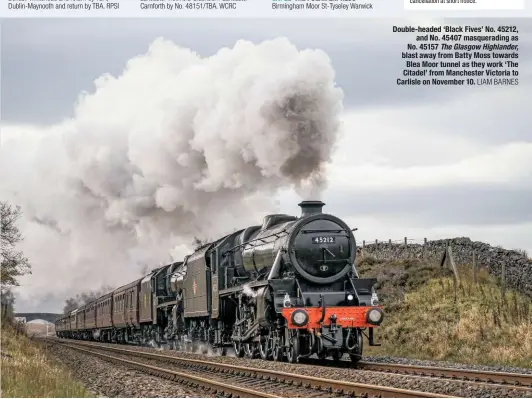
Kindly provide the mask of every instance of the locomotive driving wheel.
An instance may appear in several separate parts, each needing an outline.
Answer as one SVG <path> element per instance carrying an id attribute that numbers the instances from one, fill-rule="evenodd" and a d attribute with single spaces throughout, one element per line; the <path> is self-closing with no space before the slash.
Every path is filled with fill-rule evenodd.
<path id="1" fill-rule="evenodd" d="M 259 336 L 259 353 L 262 360 L 271 360 L 273 357 L 272 349 L 273 343 L 273 338 L 271 329 L 267 332 L 265 332 Z"/>
<path id="2" fill-rule="evenodd" d="M 272 352 L 273 360 L 278 361 L 282 361 L 284 357 L 284 346 L 285 342 L 284 337 L 284 332 L 276 329 L 272 332 Z"/>
<path id="3" fill-rule="evenodd" d="M 242 346 L 244 347 L 244 352 L 246 357 L 250 359 L 254 358 L 253 357 L 253 349 L 252 344 L 248 343 L 246 343 Z"/>
<path id="4" fill-rule="evenodd" d="M 242 343 L 234 341 L 233 345 L 236 357 L 243 357 L 245 352 L 244 351 L 244 347 Z"/>
<path id="5" fill-rule="evenodd" d="M 289 334 L 288 345 L 286 353 L 287 359 L 289 363 L 297 363 L 299 359 L 300 350 L 300 346 L 299 331 L 289 331 Z"/>
<path id="6" fill-rule="evenodd" d="M 233 340 L 233 347 L 235 352 L 235 356 L 240 358 L 244 356 L 245 353 L 244 346 L 241 341 Z M 235 334 L 236 336 L 240 336 L 241 334 L 241 329 L 240 327 L 236 327 L 235 330 Z"/>
<path id="7" fill-rule="evenodd" d="M 247 343 L 243 345 L 244 347 L 244 351 L 247 358 L 252 359 L 257 358 L 259 353 L 258 349 L 258 345 L 257 345 L 253 342 L 251 343 Z"/>
<path id="8" fill-rule="evenodd" d="M 224 346 L 216 346 L 214 347 L 213 348 L 213 352 L 214 352 L 216 356 L 226 356 L 227 352 L 227 348 Z"/>
<path id="9" fill-rule="evenodd" d="M 355 329 L 353 335 L 351 335 L 347 341 L 348 349 L 350 358 L 352 363 L 355 364 L 360 361 L 362 357 L 363 347 L 363 339 L 361 331 Z"/>

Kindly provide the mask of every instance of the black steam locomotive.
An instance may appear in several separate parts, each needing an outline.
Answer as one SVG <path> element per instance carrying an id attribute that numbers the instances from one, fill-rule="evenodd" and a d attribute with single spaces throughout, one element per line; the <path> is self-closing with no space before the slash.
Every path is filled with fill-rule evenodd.
<path id="1" fill-rule="evenodd" d="M 222 356 L 232 347 L 237 355 L 296 362 L 301 358 L 316 354 L 319 358 L 332 357 L 337 360 L 346 352 L 355 363 L 361 358 L 363 349 L 363 333 L 367 328 L 369 344 L 373 346 L 373 328 L 382 322 L 383 314 L 373 287 L 377 279 L 359 277 L 355 266 L 356 246 L 352 230 L 340 218 L 322 213 L 323 201 L 304 201 L 299 204 L 302 210 L 300 218 L 283 214 L 267 215 L 261 226 L 249 227 L 202 246 L 183 260 L 160 268 L 143 277 L 59 318 L 56 323 L 57 334 L 62 337 L 142 344 L 152 341 L 185 351 L 212 350 Z"/>

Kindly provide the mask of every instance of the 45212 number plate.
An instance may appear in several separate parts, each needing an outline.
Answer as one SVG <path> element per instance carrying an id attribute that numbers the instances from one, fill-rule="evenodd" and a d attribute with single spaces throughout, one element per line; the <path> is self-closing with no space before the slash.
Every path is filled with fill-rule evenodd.
<path id="1" fill-rule="evenodd" d="M 326 244 L 335 243 L 335 237 L 333 236 L 315 236 L 317 237 L 312 237 L 312 243 L 317 244 Z"/>

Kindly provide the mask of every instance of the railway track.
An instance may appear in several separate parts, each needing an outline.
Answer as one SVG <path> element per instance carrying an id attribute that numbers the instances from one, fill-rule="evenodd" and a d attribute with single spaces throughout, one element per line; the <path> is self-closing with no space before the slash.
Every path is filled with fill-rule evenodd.
<path id="1" fill-rule="evenodd" d="M 201 386 L 211 394 L 216 395 L 247 397 L 351 397 L 435 398 L 452 397 L 445 395 L 402 389 L 385 386 L 370 385 L 264 369 L 253 368 L 223 363 L 192 359 L 187 357 L 179 357 L 83 342 L 84 343 L 52 339 L 51 341 L 111 361 L 121 363 L 151 374 L 191 385 L 196 388 Z M 142 361 L 126 359 L 132 357 L 142 359 Z"/>
<path id="2" fill-rule="evenodd" d="M 525 374 L 502 372 L 473 370 L 427 366 L 365 362 L 359 362 L 358 367 L 364 370 L 379 371 L 389 373 L 431 377 L 446 378 L 454 380 L 459 380 L 494 384 L 507 385 L 513 389 L 528 390 L 532 390 L 532 374 Z"/>
<path id="3" fill-rule="evenodd" d="M 190 374 L 178 372 L 173 370 L 157 367 L 147 364 L 109 355 L 101 352 L 104 348 L 98 350 L 83 348 L 84 345 L 72 344 L 61 342 L 54 342 L 69 348 L 102 358 L 108 361 L 128 366 L 155 376 L 175 381 L 196 388 L 202 388 L 207 392 L 215 396 L 262 398 L 278 398 L 279 396 L 242 387 L 236 386 Z"/>
<path id="4" fill-rule="evenodd" d="M 526 374 L 478 370 L 412 365 L 387 363 L 365 362 L 360 362 L 355 366 L 349 361 L 342 361 L 338 362 L 325 360 L 313 359 L 306 359 L 301 363 L 332 367 L 347 368 L 386 373 L 391 374 L 438 379 L 446 379 L 452 381 L 461 381 L 481 385 L 491 386 L 496 385 L 509 389 L 527 392 L 532 396 L 532 374 Z"/>

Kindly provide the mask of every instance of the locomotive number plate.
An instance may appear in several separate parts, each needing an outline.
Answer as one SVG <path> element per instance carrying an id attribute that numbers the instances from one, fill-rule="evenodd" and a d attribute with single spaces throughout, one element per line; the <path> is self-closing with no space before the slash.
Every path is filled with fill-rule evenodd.
<path id="1" fill-rule="evenodd" d="M 312 243 L 317 244 L 322 244 L 335 243 L 335 237 L 333 236 L 319 236 L 315 237 L 312 237 Z"/>

